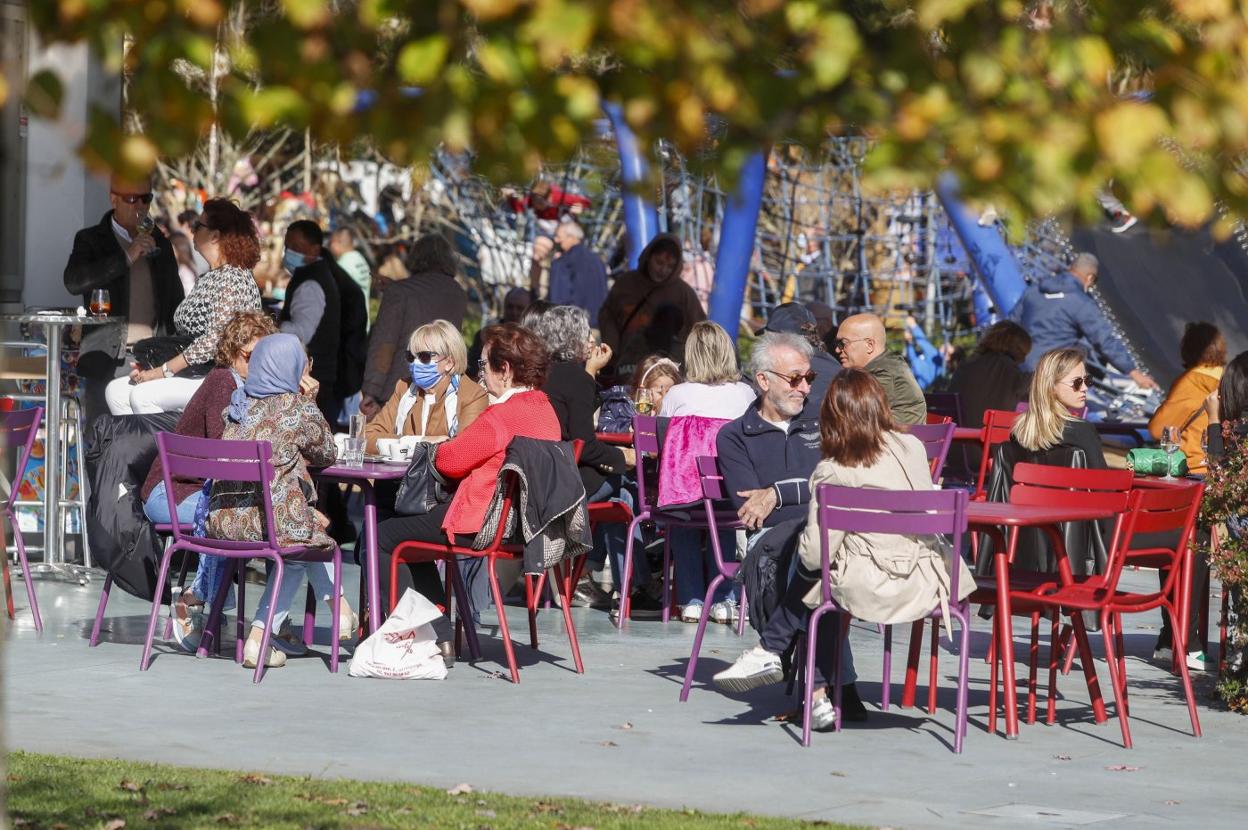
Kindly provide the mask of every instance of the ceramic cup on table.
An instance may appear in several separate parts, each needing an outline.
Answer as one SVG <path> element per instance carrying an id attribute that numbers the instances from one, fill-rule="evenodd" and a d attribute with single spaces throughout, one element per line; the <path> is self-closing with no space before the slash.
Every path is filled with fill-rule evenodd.
<path id="1" fill-rule="evenodd" d="M 377 440 L 378 453 L 389 462 L 405 462 L 410 461 L 414 448 L 419 441 L 413 436 L 406 436 L 401 438 L 393 438 L 381 439 Z"/>

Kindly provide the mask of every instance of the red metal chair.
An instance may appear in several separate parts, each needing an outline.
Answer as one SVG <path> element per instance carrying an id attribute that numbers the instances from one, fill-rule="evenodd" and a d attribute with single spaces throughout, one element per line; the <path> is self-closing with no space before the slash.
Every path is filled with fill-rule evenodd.
<path id="1" fill-rule="evenodd" d="M 43 628 L 36 594 L 26 553 L 23 535 L 18 525 L 15 509 L 20 487 L 42 419 L 43 407 L 35 407 L 30 409 L 0 412 L 0 450 L 19 449 L 10 491 L 4 504 L 0 506 L 0 512 L 11 529 L 36 631 L 41 633 Z M 0 551 L 0 558 L 3 562 L 3 580 L 6 599 L 7 613 L 10 619 L 15 618 L 7 551 Z M 55 521 L 55 519 L 45 517 L 45 521 Z"/>
<path id="2" fill-rule="evenodd" d="M 992 448 L 1009 440 L 1011 428 L 1021 413 L 998 410 L 985 410 L 981 435 L 981 458 L 972 500 L 983 501 L 987 496 L 985 487 L 992 460 Z"/>
<path id="3" fill-rule="evenodd" d="M 445 610 L 451 611 L 450 595 L 456 595 L 455 608 L 459 621 L 469 633 L 468 641 L 473 657 L 479 657 L 471 618 L 465 616 L 466 596 L 456 561 L 460 556 L 486 559 L 489 581 L 512 681 L 519 684 L 519 673 L 505 610 L 504 600 L 496 570 L 497 561 L 523 561 L 523 546 L 504 543 L 503 538 L 509 515 L 518 497 L 519 482 L 515 474 L 507 472 L 503 475 L 505 492 L 498 529 L 489 546 L 483 550 L 446 543 L 407 541 L 397 546 L 391 556 L 389 610 L 393 610 L 397 602 L 398 566 L 403 563 L 444 561 L 449 590 Z M 575 626 L 570 612 L 571 600 L 585 563 L 585 556 L 581 555 L 570 561 L 566 559 L 552 568 L 560 598 L 560 603 L 577 673 L 584 672 Z M 525 574 L 525 590 L 531 648 L 538 648 L 536 617 L 547 574 Z"/>
<path id="4" fill-rule="evenodd" d="M 1129 495 L 1127 510 L 1119 524 L 1110 553 L 1106 573 L 1075 581 L 1063 575 L 1061 584 L 1046 586 L 1025 597 L 1028 603 L 1052 614 L 1055 627 L 1057 613 L 1068 614 L 1078 633 L 1080 612 L 1095 611 L 1100 617 L 1103 641 L 1125 748 L 1132 748 L 1125 674 L 1125 656 L 1122 651 L 1121 615 L 1161 609 L 1170 616 L 1177 650 L 1182 644 L 1184 632 L 1174 600 L 1176 583 L 1190 566 L 1191 541 L 1204 489 L 1203 483 L 1193 482 L 1190 487 L 1157 489 L 1135 489 Z M 1138 593 L 1120 590 L 1119 583 L 1122 571 L 1130 557 L 1139 559 L 1147 555 L 1169 570 L 1158 591 Z M 1178 541 L 1174 548 L 1131 549 L 1131 541 L 1139 534 L 1159 534 L 1178 531 Z M 1177 660 L 1194 736 L 1202 736 L 1194 696 L 1186 661 Z M 1084 653 L 1083 659 L 1090 662 L 1090 654 Z M 1051 683 L 1056 672 L 1051 668 Z"/>

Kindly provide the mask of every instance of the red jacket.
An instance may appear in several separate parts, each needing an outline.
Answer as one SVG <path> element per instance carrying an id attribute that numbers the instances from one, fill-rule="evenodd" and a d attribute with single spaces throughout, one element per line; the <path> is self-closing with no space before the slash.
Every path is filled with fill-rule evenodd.
<path id="1" fill-rule="evenodd" d="M 442 444 L 436 454 L 436 468 L 447 478 L 460 480 L 442 528 L 449 534 L 475 535 L 481 528 L 487 510 L 497 488 L 497 478 L 512 438 L 520 436 L 542 440 L 559 441 L 561 437 L 560 424 L 546 394 L 540 391 L 520 392 L 502 403 L 491 406 L 460 434 Z"/>

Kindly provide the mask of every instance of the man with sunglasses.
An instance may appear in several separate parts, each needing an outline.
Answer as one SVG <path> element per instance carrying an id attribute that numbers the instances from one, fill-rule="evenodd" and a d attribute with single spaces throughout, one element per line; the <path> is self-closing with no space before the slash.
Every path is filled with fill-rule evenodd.
<path id="1" fill-rule="evenodd" d="M 764 332 L 754 344 L 749 371 L 760 398 L 741 417 L 725 425 L 717 435 L 716 450 L 724 484 L 749 534 L 744 568 L 751 623 L 761 635 L 765 627 L 779 640 L 791 642 L 805 624 L 804 615 L 782 614 L 779 604 L 789 584 L 793 555 L 807 518 L 811 496 L 809 480 L 822 456 L 818 409 L 808 406 L 812 385 L 822 381 L 812 369 L 813 348 L 807 337 L 794 332 Z M 867 715 L 851 679 L 843 689 L 844 718 L 855 721 L 863 720 Z M 848 678 L 852 678 L 852 658 L 846 653 L 843 664 Z M 735 665 L 726 671 L 739 679 L 741 667 Z"/>
<path id="2" fill-rule="evenodd" d="M 150 180 L 128 181 L 116 175 L 110 181 L 110 209 L 98 224 L 81 230 L 75 235 L 73 248 L 63 274 L 65 288 L 72 294 L 81 295 L 83 307 L 89 307 L 93 290 L 108 290 L 112 316 L 125 317 L 128 324 L 84 327 L 77 373 L 83 385 L 84 416 L 88 424 L 96 415 L 108 412 L 104 391 L 110 381 L 129 372 L 128 348 L 146 337 L 175 334 L 174 312 L 185 297 L 172 245 L 158 227 L 140 231 L 141 222 L 148 216 L 153 194 Z"/>
<path id="3" fill-rule="evenodd" d="M 882 318 L 874 314 L 864 313 L 850 316 L 842 322 L 837 332 L 836 349 L 837 356 L 845 368 L 860 368 L 873 375 L 883 386 L 893 418 L 900 424 L 925 424 L 927 410 L 923 393 L 908 365 L 902 357 L 887 350 L 886 333 Z"/>
<path id="4" fill-rule="evenodd" d="M 1033 372 L 1041 356 L 1054 349 L 1081 346 L 1086 342 L 1101 360 L 1130 375 L 1133 381 L 1145 389 L 1157 389 L 1157 383 L 1147 374 L 1138 368 L 1126 347 L 1089 293 L 1098 276 L 1099 262 L 1093 254 L 1084 252 L 1077 255 L 1067 271 L 1043 275 L 1029 287 L 1009 315 L 1010 319 L 1020 324 L 1032 336 L 1032 348 L 1023 364 L 1023 370 Z"/>

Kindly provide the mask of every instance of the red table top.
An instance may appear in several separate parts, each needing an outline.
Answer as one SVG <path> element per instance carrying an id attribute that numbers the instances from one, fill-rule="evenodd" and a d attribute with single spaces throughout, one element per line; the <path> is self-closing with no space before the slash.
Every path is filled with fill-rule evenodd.
<path id="1" fill-rule="evenodd" d="M 361 467 L 350 467 L 338 465 L 311 471 L 312 476 L 331 478 L 343 480 L 350 479 L 374 479 L 381 480 L 402 478 L 407 468 L 406 464 L 394 464 L 365 461 Z"/>
<path id="2" fill-rule="evenodd" d="M 1004 502 L 970 502 L 967 508 L 968 523 L 974 525 L 1002 525 L 1023 527 L 1047 525 L 1072 521 L 1084 521 L 1111 518 L 1118 514 L 1114 511 L 1101 508 L 1091 508 L 1021 505 Z"/>

